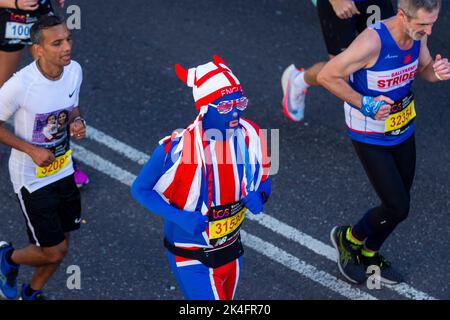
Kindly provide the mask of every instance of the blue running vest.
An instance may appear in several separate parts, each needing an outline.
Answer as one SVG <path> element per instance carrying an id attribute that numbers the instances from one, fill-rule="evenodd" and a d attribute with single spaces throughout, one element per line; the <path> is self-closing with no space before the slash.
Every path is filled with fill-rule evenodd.
<path id="1" fill-rule="evenodd" d="M 400 49 L 393 38 L 384 23 L 380 23 L 371 26 L 370 28 L 376 31 L 381 41 L 381 48 L 379 56 L 374 66 L 370 68 L 359 70 L 351 75 L 349 81 L 350 86 L 361 95 L 376 97 L 380 95 L 386 96 L 397 102 L 406 97 L 411 93 L 411 87 L 418 71 L 420 48 L 421 44 L 420 40 L 414 42 L 412 47 L 407 50 Z M 353 140 L 368 144 L 389 146 L 399 144 L 404 141 L 412 135 L 414 131 L 414 124 L 412 119 L 415 115 L 415 111 L 411 108 L 402 113 L 392 114 L 395 111 L 400 109 L 396 107 L 391 113 L 391 118 L 385 121 L 380 121 L 364 116 L 356 107 L 345 102 L 345 116 L 349 137 Z M 412 99 L 405 99 L 407 105 Z M 405 124 L 400 128 L 401 124 Z"/>

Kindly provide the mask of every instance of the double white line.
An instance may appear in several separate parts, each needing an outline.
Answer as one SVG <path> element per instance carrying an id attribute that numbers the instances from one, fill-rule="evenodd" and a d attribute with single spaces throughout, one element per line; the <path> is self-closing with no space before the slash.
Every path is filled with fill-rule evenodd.
<path id="1" fill-rule="evenodd" d="M 377 298 L 324 271 L 318 269 L 283 250 L 273 244 L 242 230 L 242 238 L 245 245 L 272 260 L 335 292 L 349 299 L 366 300 L 376 300 Z M 262 213 L 258 215 L 247 214 L 247 218 L 290 240 L 295 242 L 319 255 L 336 262 L 337 257 L 334 248 L 308 235 L 293 227 L 282 222 L 266 214 Z M 77 160 L 128 186 L 132 184 L 136 177 L 135 175 L 77 144 L 71 143 Z M 125 157 L 141 165 L 145 164 L 150 156 L 92 127 L 88 127 L 88 138 L 108 147 Z M 435 298 L 406 284 L 406 282 L 395 286 L 386 286 L 406 298 L 424 300 L 435 300 Z"/>

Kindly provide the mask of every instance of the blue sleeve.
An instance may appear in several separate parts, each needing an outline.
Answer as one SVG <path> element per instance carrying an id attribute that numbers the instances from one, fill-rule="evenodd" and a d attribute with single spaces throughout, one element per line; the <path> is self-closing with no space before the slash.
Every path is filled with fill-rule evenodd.
<path id="1" fill-rule="evenodd" d="M 144 207 L 155 214 L 175 223 L 180 223 L 175 219 L 183 211 L 169 204 L 155 191 L 153 189 L 155 185 L 164 172 L 163 173 L 163 168 L 166 155 L 164 151 L 164 145 L 159 145 L 154 151 L 150 159 L 142 169 L 131 187 L 131 193 L 138 203 L 139 203 Z"/>

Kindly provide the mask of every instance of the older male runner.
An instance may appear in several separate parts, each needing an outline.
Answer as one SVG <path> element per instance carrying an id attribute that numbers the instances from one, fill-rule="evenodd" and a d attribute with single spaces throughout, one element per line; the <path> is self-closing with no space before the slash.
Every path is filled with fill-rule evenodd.
<path id="1" fill-rule="evenodd" d="M 382 245 L 399 223 L 406 219 L 410 209 L 410 190 L 414 179 L 416 158 L 414 134 L 414 121 L 416 114 L 411 86 L 418 73 L 425 81 L 434 82 L 450 79 L 450 64 L 438 54 L 433 61 L 426 43 L 440 12 L 440 0 L 398 0 L 398 14 L 394 17 L 374 25 L 358 36 L 348 49 L 330 61 L 318 75 L 319 83 L 345 102 L 345 119 L 349 136 L 371 182 L 381 201 L 380 205 L 371 209 L 353 226 L 345 226 L 335 227 L 331 233 L 331 239 L 339 254 L 338 264 L 341 272 L 349 280 L 359 284 L 366 280 L 366 268 L 373 265 L 379 266 L 381 274 L 381 281 L 392 284 L 400 283 L 404 279 L 379 252 Z"/>

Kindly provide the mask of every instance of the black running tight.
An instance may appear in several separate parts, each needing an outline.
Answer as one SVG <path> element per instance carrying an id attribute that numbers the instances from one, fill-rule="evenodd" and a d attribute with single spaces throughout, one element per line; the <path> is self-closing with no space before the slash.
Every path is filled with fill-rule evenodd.
<path id="1" fill-rule="evenodd" d="M 370 145 L 362 143 L 356 141 L 352 141 L 357 154 L 373 187 L 381 200 L 381 204 L 377 207 L 370 209 L 356 225 L 352 229 L 353 235 L 360 240 L 365 240 L 365 247 L 374 251 L 378 251 L 384 242 L 394 230 L 398 224 L 407 218 L 410 206 L 410 190 L 414 179 L 416 159 L 415 139 L 413 135 L 401 144 L 387 147 Z"/>

